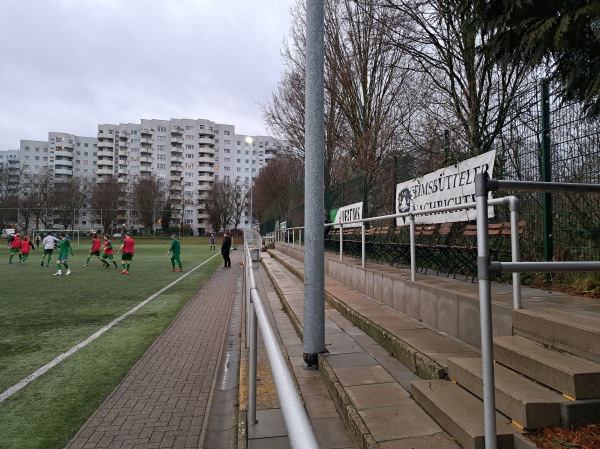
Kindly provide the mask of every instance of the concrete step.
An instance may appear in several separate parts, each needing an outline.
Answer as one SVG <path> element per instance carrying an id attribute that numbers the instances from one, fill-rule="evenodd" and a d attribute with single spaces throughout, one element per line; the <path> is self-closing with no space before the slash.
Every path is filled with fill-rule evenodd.
<path id="1" fill-rule="evenodd" d="M 600 398 L 600 365 L 587 360 L 582 359 L 550 349 L 524 338 L 512 336 L 494 337 L 494 356 L 496 361 L 573 399 L 589 399 Z"/>
<path id="2" fill-rule="evenodd" d="M 536 429 L 549 426 L 559 425 L 561 417 L 560 410 L 560 403 L 567 401 L 563 396 L 536 383 L 499 364 L 495 364 L 494 373 L 496 392 L 495 397 L 497 410 L 509 417 L 520 427 L 530 429 Z M 448 374 L 451 379 L 478 397 L 483 398 L 482 358 L 451 358 L 448 362 Z"/>
<path id="3" fill-rule="evenodd" d="M 485 436 L 483 410 L 483 402 L 478 398 L 459 386 L 445 380 L 419 380 L 412 382 L 411 392 L 416 402 L 447 432 L 465 449 L 485 449 Z M 513 435 L 520 432 L 518 428 L 512 424 L 510 419 L 500 413 L 496 413 L 497 449 L 513 449 Z"/>
<path id="4" fill-rule="evenodd" d="M 513 329 L 515 335 L 519 335 L 566 352 L 600 363 L 600 319 L 584 310 L 564 310 L 549 308 L 532 308 L 513 311 Z"/>

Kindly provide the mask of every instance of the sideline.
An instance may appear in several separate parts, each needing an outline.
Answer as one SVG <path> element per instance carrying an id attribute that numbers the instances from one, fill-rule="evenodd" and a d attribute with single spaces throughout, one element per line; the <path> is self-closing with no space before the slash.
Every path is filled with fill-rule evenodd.
<path id="1" fill-rule="evenodd" d="M 0 403 L 1 403 L 60 363 L 61 362 L 96 339 L 109 330 L 121 321 L 138 310 L 165 291 L 173 286 L 190 274 L 210 261 L 216 256 L 221 255 L 218 251 L 217 253 L 197 266 L 190 270 L 180 277 L 143 301 L 108 324 L 83 341 L 57 357 L 2 393 L 0 395 Z"/>

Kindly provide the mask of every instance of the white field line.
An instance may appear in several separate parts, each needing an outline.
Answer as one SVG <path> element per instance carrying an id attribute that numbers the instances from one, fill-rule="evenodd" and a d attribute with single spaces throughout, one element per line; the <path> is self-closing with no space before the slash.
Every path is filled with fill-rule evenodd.
<path id="1" fill-rule="evenodd" d="M 174 285 L 221 253 L 216 254 L 200 264 L 157 292 L 146 299 L 93 334 L 89 337 L 40 368 L 16 384 L 0 394 L 0 404 L 18 391 L 41 376 L 64 360 L 96 339 L 109 330 L 125 318 L 134 313 L 149 302 Z"/>

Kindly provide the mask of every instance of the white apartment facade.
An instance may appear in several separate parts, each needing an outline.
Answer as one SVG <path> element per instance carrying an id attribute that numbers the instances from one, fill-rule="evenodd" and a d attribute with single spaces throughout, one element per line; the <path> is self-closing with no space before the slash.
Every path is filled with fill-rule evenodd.
<path id="1" fill-rule="evenodd" d="M 55 179 L 67 178 L 75 176 L 97 181 L 106 176 L 112 176 L 127 184 L 136 177 L 154 174 L 163 180 L 169 191 L 172 224 L 188 230 L 192 235 L 202 235 L 212 232 L 203 198 L 216 179 L 225 179 L 249 186 L 252 179 L 267 162 L 283 149 L 282 145 L 270 136 L 236 135 L 234 125 L 219 124 L 205 119 L 174 119 L 168 120 L 142 119 L 140 124 L 99 124 L 97 137 L 84 137 L 63 133 L 50 132 L 48 142 L 21 140 L 19 161 L 27 169 L 35 173 L 47 167 L 54 173 Z M 95 227 L 92 217 L 84 217 L 75 225 L 81 229 L 91 229 Z M 245 212 L 239 227 L 246 228 L 250 226 L 249 211 Z M 138 223 L 131 217 L 125 217 L 124 227 L 139 227 Z"/>

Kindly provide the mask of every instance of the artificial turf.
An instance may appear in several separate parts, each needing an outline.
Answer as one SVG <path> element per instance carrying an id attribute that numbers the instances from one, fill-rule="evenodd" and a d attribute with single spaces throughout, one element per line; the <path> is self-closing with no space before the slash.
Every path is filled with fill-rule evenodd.
<path id="1" fill-rule="evenodd" d="M 220 256 L 207 260 L 217 252 L 208 250 L 208 245 L 182 242 L 183 273 L 172 272 L 168 255 L 170 240 L 146 242 L 136 241 L 136 252 L 129 275 L 122 275 L 119 257 L 115 255 L 119 268 L 104 269 L 98 259 L 92 259 L 87 267 L 82 266 L 86 261 L 90 245 L 85 242 L 74 246 L 75 256 L 69 256 L 71 275 L 53 276 L 56 271 L 56 250 L 50 267 L 40 266 L 42 250 L 35 249 L 25 264 L 19 264 L 16 256 L 9 265 L 9 251 L 5 249 L 0 264 L 0 394 L 53 359 L 79 343 L 143 301 L 205 261 L 203 265 L 85 347 L 0 404 L 0 449 L 62 448 L 162 332 L 208 279 L 221 262 Z"/>

